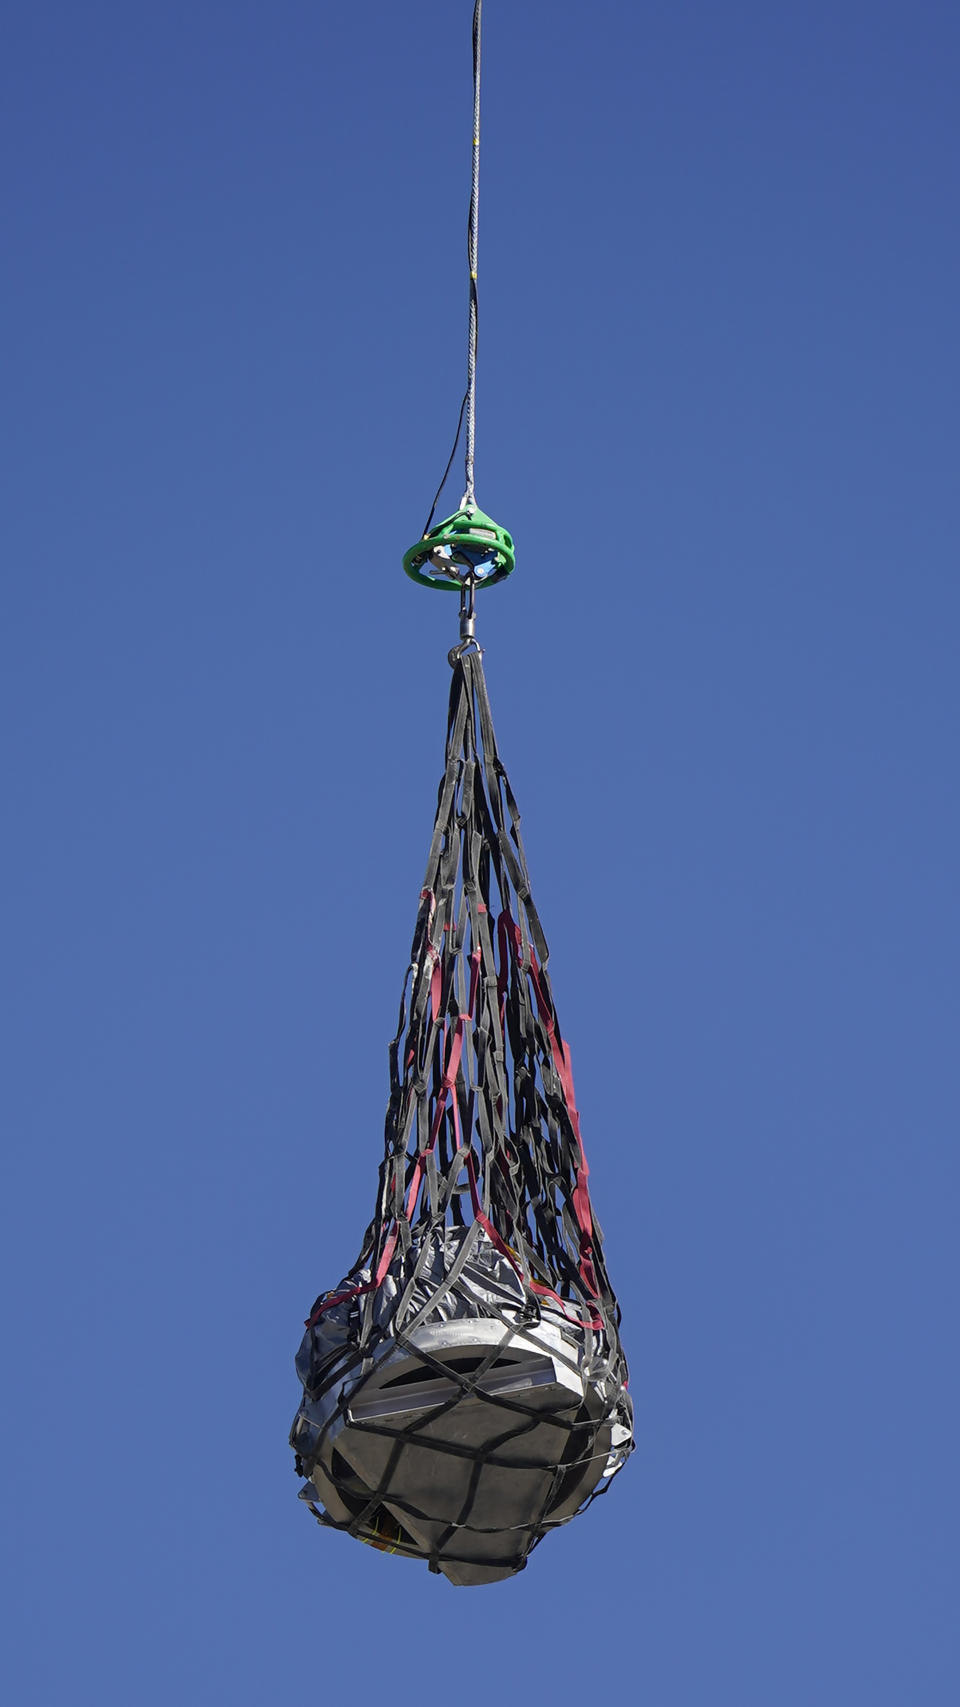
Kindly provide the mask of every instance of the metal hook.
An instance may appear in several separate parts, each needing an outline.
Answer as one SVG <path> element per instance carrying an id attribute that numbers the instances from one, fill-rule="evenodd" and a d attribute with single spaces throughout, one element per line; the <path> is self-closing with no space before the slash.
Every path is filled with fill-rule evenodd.
<path id="1" fill-rule="evenodd" d="M 475 632 L 475 603 L 476 577 L 470 573 L 462 580 L 459 619 L 460 643 L 449 650 L 448 659 L 452 668 L 472 648 L 478 656 L 482 656 L 483 650 L 476 641 Z"/>

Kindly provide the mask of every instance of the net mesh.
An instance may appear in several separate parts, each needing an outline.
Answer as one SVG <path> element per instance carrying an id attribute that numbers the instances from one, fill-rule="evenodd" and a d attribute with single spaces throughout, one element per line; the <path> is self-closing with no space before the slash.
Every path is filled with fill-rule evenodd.
<path id="1" fill-rule="evenodd" d="M 561 1034 L 547 970 L 548 950 L 530 888 L 515 799 L 498 754 L 480 656 L 471 651 L 454 659 L 443 777 L 396 1036 L 390 1046 L 390 1091 L 376 1209 L 352 1272 L 315 1302 L 297 1361 L 305 1393 L 291 1433 L 305 1498 L 319 1521 L 394 1551 L 422 1558 L 457 1584 L 483 1583 L 518 1571 L 543 1535 L 584 1508 L 622 1464 L 632 1444 L 632 1418 L 614 1296 L 591 1203 L 568 1049 Z"/>

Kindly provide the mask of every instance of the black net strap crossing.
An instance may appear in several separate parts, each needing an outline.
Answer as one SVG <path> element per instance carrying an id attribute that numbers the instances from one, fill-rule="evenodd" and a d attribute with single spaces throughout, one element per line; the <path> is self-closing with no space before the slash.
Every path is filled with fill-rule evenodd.
<path id="1" fill-rule="evenodd" d="M 603 1262 L 599 1231 L 593 1218 L 568 1053 L 563 1043 L 547 972 L 548 948 L 532 897 L 514 795 L 498 754 L 480 656 L 470 652 L 455 663 L 448 716 L 446 760 L 398 1033 L 390 1049 L 391 1090 L 379 1205 L 370 1237 L 379 1267 L 398 1244 L 406 1253 L 414 1225 L 462 1224 L 471 1215 L 515 1268 L 533 1297 L 550 1295 L 613 1344 L 618 1310 Z"/>
<path id="2" fill-rule="evenodd" d="M 304 1494 L 320 1520 L 397 1551 L 425 1558 L 456 1583 L 487 1582 L 518 1570 L 544 1533 L 576 1514 L 605 1485 L 631 1449 L 631 1420 L 617 1304 L 604 1264 L 600 1229 L 593 1214 L 569 1055 L 558 1021 L 547 969 L 548 949 L 530 889 L 517 805 L 497 749 L 480 655 L 471 650 L 453 658 L 445 766 L 396 1037 L 390 1047 L 390 1091 L 377 1208 L 351 1276 L 316 1302 L 297 1363 L 306 1392 L 291 1438 L 308 1481 Z"/>

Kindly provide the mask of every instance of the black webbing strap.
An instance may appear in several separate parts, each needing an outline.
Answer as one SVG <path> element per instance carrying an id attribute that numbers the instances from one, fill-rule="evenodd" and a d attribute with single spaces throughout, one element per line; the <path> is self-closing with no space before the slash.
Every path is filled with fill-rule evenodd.
<path id="1" fill-rule="evenodd" d="M 305 1382 L 308 1395 L 337 1394 L 326 1429 L 349 1422 L 349 1407 L 386 1339 L 453 1386 L 450 1398 L 430 1411 L 431 1449 L 473 1461 L 460 1510 L 447 1513 L 449 1527 L 425 1554 L 383 1509 L 425 1517 L 396 1492 L 395 1475 L 402 1454 L 422 1426 L 417 1418 L 402 1428 L 374 1418 L 362 1430 L 390 1443 L 378 1484 L 359 1493 L 347 1466 L 325 1470 L 353 1515 L 343 1523 L 315 1510 L 319 1520 L 394 1549 L 448 1562 L 457 1558 L 457 1531 L 474 1529 L 471 1514 L 482 1467 L 523 1465 L 522 1439 L 543 1424 L 543 1410 L 504 1393 L 496 1398 L 504 1423 L 480 1451 L 437 1438 L 436 1422 L 463 1401 L 473 1399 L 489 1367 L 546 1308 L 570 1327 L 569 1367 L 596 1384 L 610 1406 L 625 1387 L 626 1371 L 618 1336 L 619 1310 L 604 1264 L 600 1231 L 592 1214 L 567 1046 L 562 1037 L 547 969 L 548 948 L 531 894 L 517 805 L 498 752 L 480 656 L 470 651 L 453 658 L 444 769 L 397 1030 L 389 1049 L 390 1089 L 377 1206 L 350 1283 L 315 1304 L 311 1332 L 333 1306 L 354 1308 L 356 1321 L 342 1354 L 318 1365 Z M 455 1298 L 480 1242 L 494 1248 L 522 1288 L 523 1309 L 488 1304 L 486 1316 L 503 1330 L 480 1363 L 465 1372 L 421 1349 L 414 1336 Z M 577 1410 L 549 1418 L 567 1444 L 553 1465 L 530 1464 L 547 1475 L 541 1508 L 503 1536 L 504 1562 L 516 1570 L 553 1521 L 557 1487 L 597 1452 L 598 1427 Z M 320 1456 L 315 1441 L 302 1461 L 308 1474 Z M 300 1455 L 309 1436 L 295 1427 L 293 1441 Z"/>

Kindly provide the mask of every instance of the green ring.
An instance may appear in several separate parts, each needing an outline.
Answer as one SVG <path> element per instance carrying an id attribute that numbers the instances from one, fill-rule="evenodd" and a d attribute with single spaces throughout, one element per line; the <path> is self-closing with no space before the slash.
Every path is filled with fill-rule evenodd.
<path id="1" fill-rule="evenodd" d="M 436 590 L 460 591 L 462 583 L 457 580 L 434 579 L 421 572 L 421 567 L 434 547 L 438 545 L 493 551 L 498 561 L 493 573 L 475 583 L 477 590 L 496 584 L 512 573 L 515 566 L 515 555 L 511 536 L 490 517 L 478 509 L 461 509 L 438 524 L 405 552 L 403 559 L 404 572 L 420 584 Z M 478 529 L 480 534 L 493 534 L 493 539 L 478 536 Z"/>

